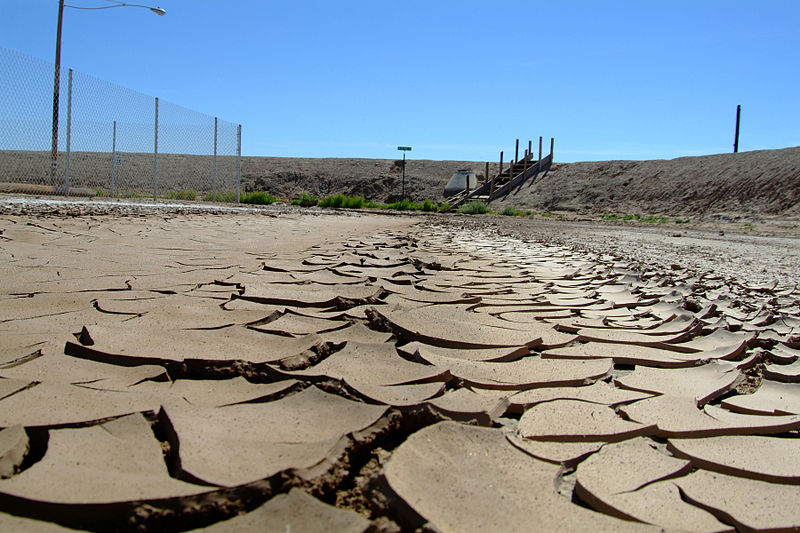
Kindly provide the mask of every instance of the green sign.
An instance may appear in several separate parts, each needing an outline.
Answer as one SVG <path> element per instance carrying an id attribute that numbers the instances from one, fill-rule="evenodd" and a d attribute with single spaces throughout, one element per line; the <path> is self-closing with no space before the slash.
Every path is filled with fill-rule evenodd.
<path id="1" fill-rule="evenodd" d="M 407 146 L 398 146 L 397 149 L 403 151 L 411 151 L 412 149 L 411 147 Z"/>

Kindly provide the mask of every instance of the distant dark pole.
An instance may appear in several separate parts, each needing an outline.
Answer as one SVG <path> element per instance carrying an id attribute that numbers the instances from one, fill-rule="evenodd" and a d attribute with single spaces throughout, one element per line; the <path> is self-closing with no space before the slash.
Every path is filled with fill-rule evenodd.
<path id="1" fill-rule="evenodd" d="M 737 153 L 738 151 L 739 134 L 740 128 L 740 121 L 741 105 L 737 105 L 735 134 L 734 147 L 733 153 Z"/>
<path id="2" fill-rule="evenodd" d="M 406 155 L 404 150 L 403 153 L 403 163 L 402 184 L 402 200 L 405 200 L 405 181 L 406 159 Z"/>

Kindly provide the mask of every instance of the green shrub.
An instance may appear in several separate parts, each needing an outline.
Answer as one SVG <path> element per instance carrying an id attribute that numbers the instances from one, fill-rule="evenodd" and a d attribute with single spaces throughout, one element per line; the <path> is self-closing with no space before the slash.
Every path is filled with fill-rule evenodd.
<path id="1" fill-rule="evenodd" d="M 318 207 L 344 208 L 347 209 L 359 209 L 369 206 L 364 198 L 357 196 L 353 197 L 349 197 L 342 194 L 336 194 L 322 199 L 318 203 Z"/>
<path id="2" fill-rule="evenodd" d="M 675 221 L 676 224 L 682 224 L 691 222 L 691 219 L 687 218 L 688 219 L 676 218 Z"/>
<path id="3" fill-rule="evenodd" d="M 433 212 L 438 210 L 438 209 L 437 205 L 430 200 L 426 199 L 421 206 L 421 211 L 426 212 Z"/>
<path id="4" fill-rule="evenodd" d="M 174 200 L 191 201 L 195 201 L 197 197 L 197 193 L 193 190 L 180 190 L 176 191 L 170 191 L 163 195 L 163 199 Z"/>
<path id="5" fill-rule="evenodd" d="M 459 213 L 466 214 L 484 214 L 489 211 L 488 206 L 484 202 L 477 200 L 473 200 L 461 206 L 458 210 Z"/>
<path id="6" fill-rule="evenodd" d="M 278 201 L 278 199 L 272 195 L 262 191 L 247 193 L 241 197 L 241 203 L 249 204 L 264 205 L 268 205 L 274 203 Z"/>
<path id="7" fill-rule="evenodd" d="M 400 210 L 413 210 L 415 206 L 410 200 L 405 199 L 400 201 L 399 201 L 388 204 L 385 207 L 389 209 Z"/>
<path id="8" fill-rule="evenodd" d="M 303 193 L 300 198 L 293 199 L 291 202 L 292 205 L 297 205 L 303 207 L 312 207 L 318 205 L 319 201 L 315 196 Z"/>
<path id="9" fill-rule="evenodd" d="M 441 212 L 445 212 L 448 211 L 451 207 L 452 206 L 448 203 L 446 202 L 440 205 L 438 210 Z"/>
<path id="10" fill-rule="evenodd" d="M 547 212 L 545 212 L 541 213 L 541 216 L 544 217 L 550 217 L 552 216 L 551 213 Z"/>

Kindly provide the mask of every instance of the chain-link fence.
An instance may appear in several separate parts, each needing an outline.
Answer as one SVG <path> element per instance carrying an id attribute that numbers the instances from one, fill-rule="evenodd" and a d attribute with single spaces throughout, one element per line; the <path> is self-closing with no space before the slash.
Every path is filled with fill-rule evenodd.
<path id="1" fill-rule="evenodd" d="M 241 126 L 170 103 L 69 69 L 60 73 L 57 113 L 54 113 L 54 64 L 0 47 L 0 190 L 26 192 L 96 195 L 118 197 L 145 197 L 195 200 L 238 201 L 240 192 Z M 52 139 L 57 138 L 57 157 L 53 163 Z"/>

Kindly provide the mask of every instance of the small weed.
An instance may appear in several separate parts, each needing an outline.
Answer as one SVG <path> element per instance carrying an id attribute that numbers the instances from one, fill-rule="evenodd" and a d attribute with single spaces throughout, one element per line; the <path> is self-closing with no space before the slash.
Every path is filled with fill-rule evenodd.
<path id="1" fill-rule="evenodd" d="M 621 219 L 622 217 L 616 214 L 610 213 L 612 214 L 605 214 L 601 216 L 602 219 L 610 221 Z"/>
<path id="2" fill-rule="evenodd" d="M 241 203 L 249 204 L 264 205 L 268 205 L 274 203 L 278 201 L 278 199 L 272 195 L 262 191 L 247 193 L 241 197 Z"/>
<path id="3" fill-rule="evenodd" d="M 691 219 L 687 218 L 686 219 L 680 218 L 676 218 L 675 221 L 676 224 L 681 224 L 690 223 L 691 221 Z"/>
<path id="4" fill-rule="evenodd" d="M 107 196 L 105 190 L 101 189 L 97 188 L 99 189 L 95 189 L 95 196 L 99 198 Z"/>
<path id="5" fill-rule="evenodd" d="M 745 223 L 744 225 L 744 229 L 748 231 L 752 230 L 753 229 L 753 225 L 750 223 Z"/>
<path id="6" fill-rule="evenodd" d="M 481 201 L 475 200 L 476 201 L 471 201 L 461 206 L 458 210 L 459 213 L 466 214 L 484 214 L 489 211 L 488 207 L 485 203 Z"/>
<path id="7" fill-rule="evenodd" d="M 191 201 L 195 201 L 197 198 L 197 193 L 193 190 L 179 190 L 175 191 L 170 191 L 163 195 L 164 199 L 172 200 Z"/>
<path id="8" fill-rule="evenodd" d="M 439 210 L 440 212 L 444 212 L 448 211 L 451 207 L 451 206 L 449 203 L 445 202 L 439 206 Z"/>
<path id="9" fill-rule="evenodd" d="M 541 216 L 544 217 L 550 217 L 552 216 L 551 213 L 547 212 L 545 212 L 541 213 Z"/>

